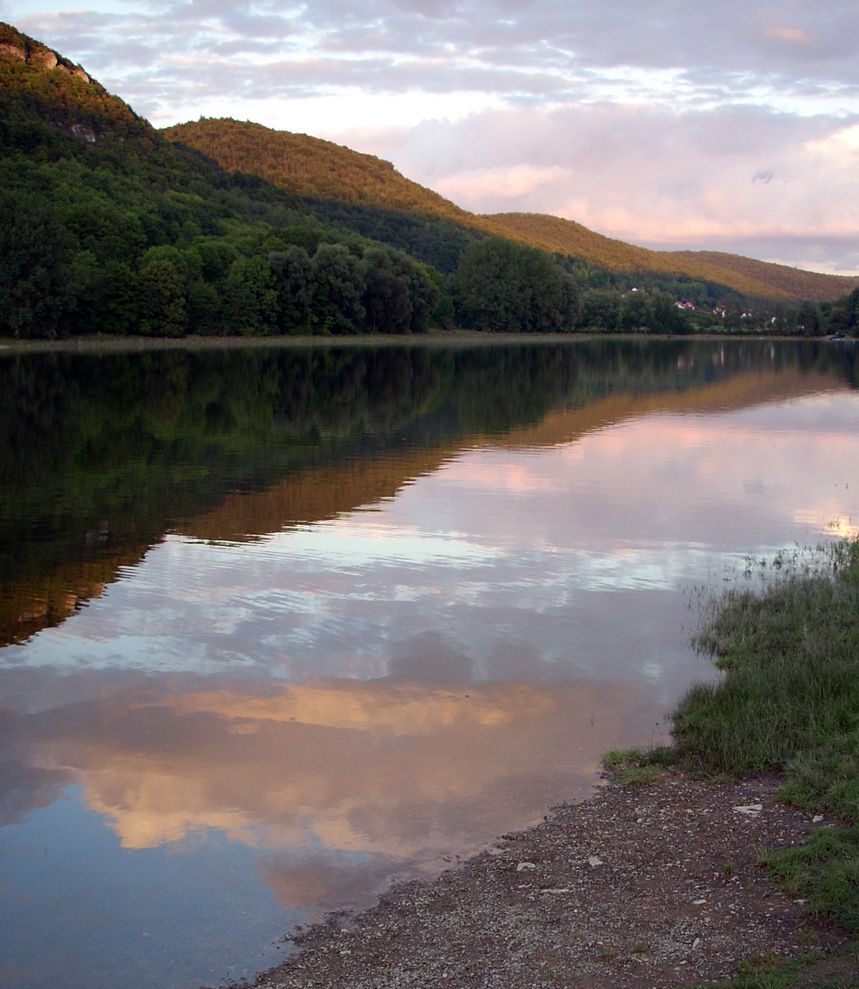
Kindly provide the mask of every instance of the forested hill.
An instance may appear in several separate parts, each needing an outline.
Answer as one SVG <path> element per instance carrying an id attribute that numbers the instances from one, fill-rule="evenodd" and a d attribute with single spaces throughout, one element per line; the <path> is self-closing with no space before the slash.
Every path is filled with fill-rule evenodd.
<path id="1" fill-rule="evenodd" d="M 199 150 L 228 170 L 256 174 L 301 197 L 313 200 L 330 200 L 410 211 L 468 226 L 473 224 L 475 217 L 439 195 L 401 175 L 390 162 L 311 136 L 270 129 L 258 124 L 227 119 L 203 118 L 197 121 L 166 128 L 161 133 L 170 140 Z"/>
<path id="2" fill-rule="evenodd" d="M 833 287 L 841 286 L 837 294 L 846 294 L 859 286 L 859 278 L 842 276 L 835 276 L 802 270 L 789 266 L 765 262 L 724 252 L 693 251 L 671 252 L 675 256 L 705 264 L 710 269 L 717 267 L 769 285 L 775 290 L 782 290 L 793 298 L 822 302 L 833 298 Z"/>
<path id="3" fill-rule="evenodd" d="M 345 204 L 330 217 L 365 225 L 361 231 L 371 236 L 377 231 L 366 211 L 374 209 L 441 221 L 474 234 L 495 236 L 581 261 L 609 273 L 649 275 L 672 280 L 689 280 L 721 286 L 749 299 L 820 302 L 840 298 L 859 286 L 859 279 L 813 273 L 727 254 L 700 252 L 662 252 L 645 249 L 600 235 L 575 222 L 543 214 L 508 213 L 483 216 L 470 213 L 400 174 L 390 162 L 323 140 L 227 119 L 205 119 L 164 129 L 167 138 L 201 151 L 226 169 L 260 175 L 288 191 L 309 200 Z M 419 243 L 403 245 L 420 251 Z M 442 259 L 426 257 L 436 263 Z"/>
<path id="4" fill-rule="evenodd" d="M 205 120 L 160 132 L 66 57 L 6 24 L 0 24 L 0 336 L 25 338 L 109 334 L 165 336 L 208 335 L 411 333 L 457 326 L 492 332 L 577 332 L 689 333 L 699 331 L 854 334 L 859 324 L 859 281 L 812 275 L 738 258 L 660 254 L 601 237 L 577 224 L 547 216 L 476 216 L 402 176 L 387 162 L 320 140 L 227 120 Z M 840 299 L 817 307 L 807 299 Z M 783 305 L 803 299 L 802 309 Z"/>
<path id="5" fill-rule="evenodd" d="M 859 277 L 836 276 L 812 272 L 726 253 L 682 251 L 672 252 L 654 251 L 602 236 L 575 222 L 542 214 L 504 213 L 484 217 L 498 235 L 512 237 L 519 235 L 526 242 L 549 252 L 580 258 L 599 268 L 613 272 L 645 272 L 676 278 L 685 278 L 722 284 L 747 297 L 821 302 L 845 296 L 859 285 Z"/>
<path id="6" fill-rule="evenodd" d="M 126 103 L 109 93 L 82 68 L 43 44 L 23 34 L 10 25 L 0 22 L 0 111 L 0 134 L 6 148 L 25 147 L 34 153 L 45 143 L 52 145 L 57 132 L 93 143 L 108 133 L 130 136 L 154 136 L 155 132 L 149 123 L 136 115 Z"/>

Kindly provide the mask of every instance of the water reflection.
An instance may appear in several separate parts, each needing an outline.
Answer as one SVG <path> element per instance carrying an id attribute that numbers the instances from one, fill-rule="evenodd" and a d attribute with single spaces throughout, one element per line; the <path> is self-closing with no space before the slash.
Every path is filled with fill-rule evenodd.
<path id="1" fill-rule="evenodd" d="M 798 347 L 614 343 L 480 352 L 158 355 L 143 360 L 57 359 L 40 377 L 26 362 L 2 369 L 16 388 L 0 395 L 17 429 L 32 420 L 32 449 L 6 434 L 0 487 L 4 648 L 0 653 L 0 882 L 8 892 L 0 911 L 8 946 L 0 986 L 192 986 L 252 973 L 275 959 L 260 952 L 279 932 L 328 908 L 361 904 L 390 879 L 433 870 L 504 832 L 539 819 L 550 804 L 589 793 L 602 750 L 661 740 L 667 712 L 688 681 L 711 673 L 687 648 L 698 584 L 718 584 L 733 559 L 853 528 L 859 516 L 859 415 L 850 354 Z M 70 412 L 57 407 L 63 383 L 71 392 Z"/>
<path id="2" fill-rule="evenodd" d="M 255 849 L 288 849 L 290 857 L 313 849 L 368 854 L 407 865 L 484 841 L 486 821 L 502 822 L 511 810 L 533 814 L 534 798 L 545 800 L 553 785 L 567 789 L 570 769 L 545 767 L 546 747 L 580 734 L 584 723 L 595 736 L 584 753 L 583 775 L 591 772 L 601 744 L 618 735 L 619 725 L 642 704 L 638 690 L 630 686 L 615 691 L 600 683 L 551 689 L 519 684 L 464 685 L 459 690 L 439 684 L 317 681 L 258 694 L 253 685 L 169 694 L 136 689 L 10 720 L 8 729 L 30 757 L 36 748 L 43 783 L 33 795 L 40 804 L 56 796 L 75 773 L 88 808 L 104 815 L 125 849 L 152 848 L 213 827 Z"/>

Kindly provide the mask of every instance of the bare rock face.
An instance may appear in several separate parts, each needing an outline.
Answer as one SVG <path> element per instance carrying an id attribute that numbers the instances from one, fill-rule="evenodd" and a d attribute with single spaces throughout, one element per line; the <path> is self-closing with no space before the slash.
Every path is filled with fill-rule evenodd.
<path id="1" fill-rule="evenodd" d="M 32 52 L 27 60 L 29 65 L 38 65 L 46 69 L 52 69 L 56 67 L 59 61 L 57 55 L 52 51 L 48 49 L 39 49 Z"/>
<path id="2" fill-rule="evenodd" d="M 22 61 L 26 61 L 26 52 L 24 48 L 5 42 L 0 44 L 0 56 L 5 55 L 18 59 Z"/>
<path id="3" fill-rule="evenodd" d="M 62 61 L 56 52 L 42 45 L 30 42 L 20 45 L 7 41 L 0 43 L 0 57 L 5 56 L 17 59 L 32 67 L 45 70 L 51 70 L 56 69 L 81 79 L 88 83 L 92 80 L 83 68 Z"/>
<path id="4" fill-rule="evenodd" d="M 74 124 L 69 129 L 70 133 L 74 136 L 82 139 L 91 144 L 96 142 L 97 136 L 94 130 L 90 127 L 85 126 L 81 124 Z"/>

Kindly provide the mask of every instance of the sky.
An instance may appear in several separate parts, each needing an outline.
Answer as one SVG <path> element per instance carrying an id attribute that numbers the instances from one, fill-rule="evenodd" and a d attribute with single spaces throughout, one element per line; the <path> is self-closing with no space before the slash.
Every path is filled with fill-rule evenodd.
<path id="1" fill-rule="evenodd" d="M 390 160 L 401 173 L 475 212 L 534 211 L 573 219 L 604 235 L 656 249 L 724 250 L 813 270 L 859 275 L 859 4 L 832 0 L 412 0 L 313 0 L 309 3 L 231 0 L 0 0 L 0 18 L 72 59 L 156 126 L 222 115 L 328 139 Z"/>

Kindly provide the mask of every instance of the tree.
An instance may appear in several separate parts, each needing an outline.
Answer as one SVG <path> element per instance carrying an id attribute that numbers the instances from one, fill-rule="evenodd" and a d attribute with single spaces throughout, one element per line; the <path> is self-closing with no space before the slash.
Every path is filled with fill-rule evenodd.
<path id="1" fill-rule="evenodd" d="M 153 257 L 144 263 L 140 273 L 140 307 L 141 315 L 140 332 L 146 335 L 161 336 L 182 336 L 187 330 L 187 317 L 184 288 L 179 274 L 171 261 L 161 257 Z"/>
<path id="2" fill-rule="evenodd" d="M 372 248 L 365 253 L 361 263 L 364 286 L 363 302 L 369 327 L 373 332 L 398 333 L 421 332 L 427 329 L 431 317 L 439 300 L 440 294 L 437 284 L 430 277 L 426 269 L 402 252 L 383 248 Z"/>
<path id="3" fill-rule="evenodd" d="M 430 326 L 432 319 L 439 311 L 439 306 L 442 300 L 443 275 L 435 269 L 415 261 L 406 255 L 398 252 L 404 266 L 408 280 L 412 309 L 411 332 L 425 332 Z"/>
<path id="4" fill-rule="evenodd" d="M 855 334 L 859 326 L 859 287 L 848 295 L 836 300 L 832 305 L 826 327 L 829 333 L 842 333 L 850 335 Z"/>
<path id="5" fill-rule="evenodd" d="M 797 328 L 806 336 L 817 336 L 822 335 L 825 331 L 825 327 L 820 308 L 817 304 L 806 301 L 801 306 L 798 318 Z"/>
<path id="6" fill-rule="evenodd" d="M 574 329 L 579 298 L 573 279 L 540 250 L 497 239 L 487 239 L 472 243 L 463 253 L 453 280 L 454 293 L 459 317 L 468 325 L 481 329 L 499 332 L 554 332 Z"/>
<path id="7" fill-rule="evenodd" d="M 314 255 L 312 265 L 312 295 L 311 322 L 315 333 L 357 333 L 362 329 L 365 313 L 361 300 L 364 286 L 359 260 L 343 244 L 321 244 Z"/>
<path id="8" fill-rule="evenodd" d="M 391 252 L 380 248 L 367 250 L 361 262 L 361 271 L 364 283 L 363 303 L 369 328 L 372 332 L 407 333 L 410 328 L 412 313 L 408 274 L 403 263 Z"/>
<path id="9" fill-rule="evenodd" d="M 226 327 L 230 333 L 248 335 L 275 333 L 277 324 L 278 296 L 275 286 L 275 280 L 267 259 L 261 256 L 236 260 L 230 267 L 225 282 Z"/>
<path id="10" fill-rule="evenodd" d="M 621 304 L 621 328 L 628 332 L 647 332 L 651 322 L 651 313 L 650 300 L 646 292 L 634 288 L 623 296 Z"/>
<path id="11" fill-rule="evenodd" d="M 656 290 L 651 293 L 650 302 L 650 321 L 648 325 L 649 332 L 660 333 L 684 334 L 690 333 L 692 329 L 691 324 L 684 311 L 679 308 L 674 297 L 666 292 Z"/>
<path id="12" fill-rule="evenodd" d="M 7 193 L 0 195 L 0 331 L 15 337 L 53 337 L 57 334 L 63 314 L 71 300 L 66 274 L 71 255 L 69 239 L 55 212 L 37 198 Z"/>
<path id="13" fill-rule="evenodd" d="M 132 334 L 137 332 L 140 319 L 140 286 L 137 272 L 128 264 L 120 260 L 108 260 L 101 269 L 95 288 L 94 314 L 95 322 L 92 331 L 110 334 Z"/>
<path id="14" fill-rule="evenodd" d="M 224 324 L 220 297 L 215 287 L 199 277 L 188 285 L 186 302 L 188 314 L 188 326 L 191 333 L 198 335 L 217 335 L 222 333 L 224 329 Z"/>
<path id="15" fill-rule="evenodd" d="M 581 308 L 577 325 L 586 330 L 591 329 L 606 332 L 614 332 L 618 330 L 620 325 L 621 301 L 620 293 L 614 289 L 597 288 L 584 290 L 581 297 Z"/>
<path id="16" fill-rule="evenodd" d="M 313 293 L 313 267 L 310 257 L 305 249 L 297 245 L 291 245 L 281 252 L 271 252 L 268 257 L 269 264 L 273 274 L 279 309 L 278 321 L 282 331 L 288 333 L 297 333 L 309 331 Z"/>

